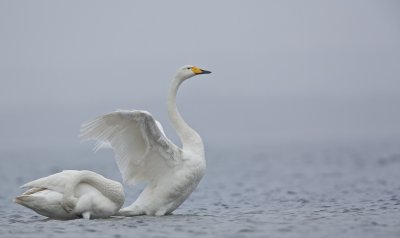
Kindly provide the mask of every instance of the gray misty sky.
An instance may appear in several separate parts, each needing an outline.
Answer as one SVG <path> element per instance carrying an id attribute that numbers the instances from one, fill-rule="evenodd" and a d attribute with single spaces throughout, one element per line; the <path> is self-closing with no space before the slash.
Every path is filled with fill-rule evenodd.
<path id="1" fill-rule="evenodd" d="M 400 2 L 395 0 L 289 1 L 108 1 L 52 1 L 11 1 L 1 0 L 0 5 L 0 114 L 1 147 L 10 148 L 20 146 L 79 145 L 77 137 L 79 126 L 84 121 L 119 108 L 148 110 L 163 124 L 168 135 L 176 142 L 176 137 L 166 118 L 165 100 L 169 84 L 177 68 L 186 64 L 193 64 L 211 70 L 214 74 L 194 78 L 183 85 L 178 98 L 180 111 L 187 120 L 203 137 L 208 144 L 264 144 L 289 141 L 349 140 L 390 138 L 400 135 Z"/>

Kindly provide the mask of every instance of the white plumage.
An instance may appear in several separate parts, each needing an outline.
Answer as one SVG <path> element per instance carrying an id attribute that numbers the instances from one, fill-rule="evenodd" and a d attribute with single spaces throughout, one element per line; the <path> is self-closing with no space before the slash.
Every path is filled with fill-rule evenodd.
<path id="1" fill-rule="evenodd" d="M 203 176 L 205 168 L 204 147 L 200 136 L 184 122 L 176 107 L 176 96 L 178 88 L 183 81 L 198 74 L 207 74 L 211 72 L 189 65 L 179 69 L 175 78 L 172 83 L 168 99 L 168 110 L 170 119 L 181 140 L 183 147 L 179 148 L 166 137 L 160 124 L 147 111 L 129 110 L 120 110 L 97 118 L 83 125 L 81 129 L 81 136 L 83 140 L 93 139 L 98 141 L 95 150 L 110 145 L 116 155 L 116 160 L 124 181 L 129 184 L 134 184 L 138 182 L 148 182 L 147 186 L 132 205 L 121 210 L 118 214 L 127 216 L 140 215 L 164 215 L 172 212 L 191 194 Z"/>
<path id="2" fill-rule="evenodd" d="M 73 219 L 82 217 L 87 218 L 104 218 L 114 215 L 122 206 L 124 202 L 124 193 L 122 185 L 118 182 L 111 180 L 91 171 L 87 171 L 65 170 L 65 171 L 32 181 L 22 186 L 22 188 L 30 188 L 25 193 L 15 198 L 15 202 L 33 210 L 38 213 L 49 218 L 65 220 L 66 219 Z"/>

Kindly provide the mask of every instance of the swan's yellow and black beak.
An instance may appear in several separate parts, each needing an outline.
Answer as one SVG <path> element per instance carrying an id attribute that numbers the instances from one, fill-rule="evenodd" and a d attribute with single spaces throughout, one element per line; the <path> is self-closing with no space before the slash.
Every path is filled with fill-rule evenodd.
<path id="1" fill-rule="evenodd" d="M 193 72 L 194 73 L 197 75 L 202 74 L 209 74 L 212 72 L 210 71 L 201 69 L 195 66 L 194 65 L 191 69 Z"/>

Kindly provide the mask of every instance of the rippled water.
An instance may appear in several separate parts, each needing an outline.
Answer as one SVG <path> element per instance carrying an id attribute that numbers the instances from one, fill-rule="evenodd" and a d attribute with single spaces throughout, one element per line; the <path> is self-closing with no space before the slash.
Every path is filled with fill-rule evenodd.
<path id="1" fill-rule="evenodd" d="M 400 237 L 400 141 L 387 143 L 378 143 L 359 146 L 296 146 L 229 148 L 212 148 L 207 150 L 207 173 L 199 187 L 192 195 L 173 215 L 161 217 L 142 216 L 138 217 L 63 221 L 49 220 L 19 205 L 12 203 L 12 198 L 21 193 L 19 186 L 30 180 L 66 169 L 89 169 L 100 173 L 109 178 L 121 180 L 111 152 L 100 152 L 94 155 L 87 149 L 51 149 L 22 151 L 6 150 L 2 152 L 0 164 L 0 237 L 69 237 L 78 235 L 85 237 L 122 237 L 128 234 L 138 237 L 334 237 Z M 127 200 L 126 205 L 131 204 L 141 188 L 126 187 Z"/>

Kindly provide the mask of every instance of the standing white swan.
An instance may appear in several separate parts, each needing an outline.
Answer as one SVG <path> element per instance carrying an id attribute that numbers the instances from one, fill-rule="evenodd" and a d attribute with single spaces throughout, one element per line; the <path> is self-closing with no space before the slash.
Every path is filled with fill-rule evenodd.
<path id="1" fill-rule="evenodd" d="M 87 171 L 65 170 L 65 171 L 32 181 L 22 186 L 22 188 L 30 188 L 25 193 L 15 198 L 15 202 L 33 210 L 39 214 L 50 218 L 64 220 L 69 219 L 84 218 L 88 219 L 95 218 L 103 218 L 115 215 L 122 206 L 124 202 L 124 195 L 123 186 L 118 182 L 111 180 L 91 171 Z"/>
<path id="2" fill-rule="evenodd" d="M 168 109 L 169 117 L 182 143 L 182 148 L 177 147 L 165 136 L 161 124 L 157 121 L 147 111 L 132 110 L 120 110 L 97 118 L 83 125 L 81 129 L 81 136 L 82 140 L 96 139 L 98 143 L 95 149 L 97 150 L 105 146 L 111 146 L 116 154 L 116 161 L 125 183 L 132 184 L 143 181 L 149 183 L 133 204 L 120 210 L 119 214 L 124 216 L 147 215 L 155 215 L 159 216 L 171 213 L 184 202 L 197 186 L 204 174 L 206 164 L 204 156 L 204 147 L 201 137 L 183 120 L 176 107 L 176 99 L 177 91 L 182 82 L 196 75 L 212 73 L 194 66 L 189 65 L 180 68 L 172 82 L 168 98 Z"/>

